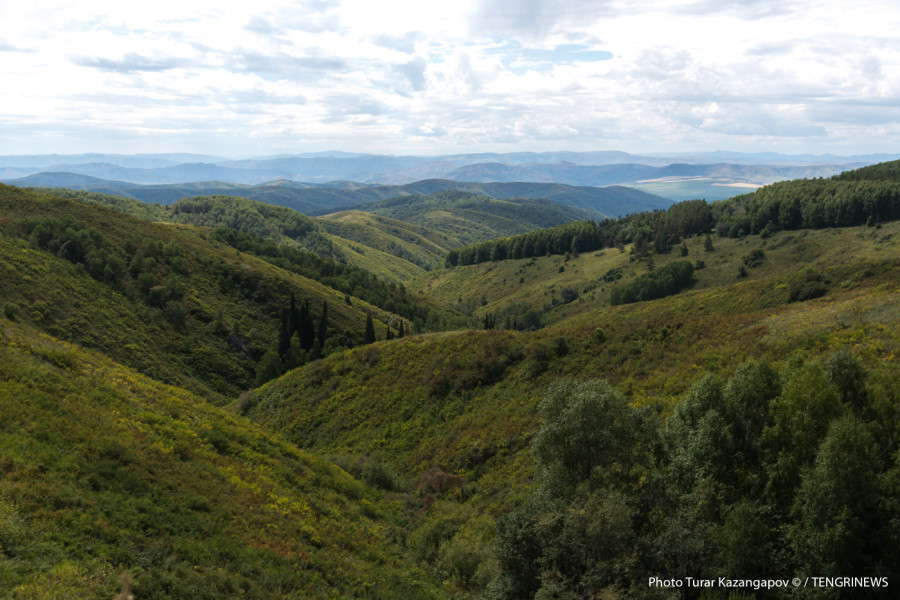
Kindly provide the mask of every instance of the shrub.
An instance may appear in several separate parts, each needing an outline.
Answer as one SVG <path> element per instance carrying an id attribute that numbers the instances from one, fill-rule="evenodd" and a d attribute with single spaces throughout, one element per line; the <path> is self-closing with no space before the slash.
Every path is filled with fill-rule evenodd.
<path id="1" fill-rule="evenodd" d="M 747 267 L 754 268 L 760 265 L 763 261 L 765 257 L 765 252 L 761 249 L 756 249 L 743 257 L 743 262 Z"/>
<path id="2" fill-rule="evenodd" d="M 4 316 L 11 321 L 15 321 L 18 315 L 19 307 L 16 303 L 12 302 L 8 302 L 4 304 Z"/>
<path id="3" fill-rule="evenodd" d="M 817 298 L 823 296 L 827 291 L 823 276 L 809 269 L 803 279 L 790 282 L 788 293 L 788 302 L 797 302 Z"/>

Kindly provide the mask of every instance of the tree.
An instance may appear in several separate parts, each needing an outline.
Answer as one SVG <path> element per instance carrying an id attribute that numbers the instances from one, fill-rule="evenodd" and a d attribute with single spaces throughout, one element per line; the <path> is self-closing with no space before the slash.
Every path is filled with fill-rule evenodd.
<path id="1" fill-rule="evenodd" d="M 376 341 L 376 337 L 372 318 L 371 313 L 367 313 L 365 331 L 364 343 L 368 344 L 372 343 Z"/>
<path id="2" fill-rule="evenodd" d="M 255 382 L 256 387 L 260 387 L 267 382 L 281 375 L 283 370 L 281 359 L 276 351 L 270 350 L 264 354 L 258 365 Z"/>
<path id="3" fill-rule="evenodd" d="M 328 308 L 327 301 L 323 301 L 323 307 L 319 323 L 317 334 L 317 339 L 323 348 L 327 338 L 327 316 Z"/>
<path id="4" fill-rule="evenodd" d="M 297 332 L 299 336 L 301 347 L 305 350 L 310 351 L 315 341 L 315 330 L 313 320 L 310 313 L 309 306 L 309 301 L 305 299 L 299 311 Z"/>
<path id="5" fill-rule="evenodd" d="M 630 466 L 636 460 L 632 448 L 637 442 L 641 419 L 638 411 L 631 406 L 625 398 L 604 381 L 591 381 L 579 384 L 572 380 L 564 380 L 552 385 L 540 406 L 544 425 L 534 438 L 534 450 L 540 468 L 555 491 L 572 491 L 580 483 L 590 481 L 601 482 L 628 478 L 631 474 Z"/>
<path id="6" fill-rule="evenodd" d="M 796 500 L 794 509 L 800 520 L 792 526 L 788 533 L 799 567 L 808 574 L 819 573 L 828 576 L 838 576 L 851 572 L 859 576 L 876 574 L 886 549 L 884 524 L 889 520 L 882 515 L 878 480 L 879 466 L 874 450 L 874 440 L 868 427 L 851 414 L 833 421 L 817 453 L 814 465 L 805 472 Z"/>

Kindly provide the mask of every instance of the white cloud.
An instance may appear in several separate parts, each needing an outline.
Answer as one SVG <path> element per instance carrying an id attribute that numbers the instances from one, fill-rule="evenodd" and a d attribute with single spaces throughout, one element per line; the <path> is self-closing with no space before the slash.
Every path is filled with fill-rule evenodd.
<path id="1" fill-rule="evenodd" d="M 163 149 L 239 154 L 335 149 L 434 153 L 464 151 L 616 148 L 637 151 L 669 151 L 705 148 L 860 152 L 892 150 L 900 119 L 900 41 L 896 38 L 900 9 L 886 0 L 859 0 L 850 6 L 835 1 L 741 0 L 734 2 L 654 0 L 642 1 L 462 0 L 450 3 L 353 0 L 257 0 L 253 3 L 200 0 L 164 0 L 135 4 L 106 0 L 89 2 L 39 0 L 32 3 L 0 3 L 0 21 L 6 25 L 0 43 L 2 154 L 97 151 L 140 152 L 158 150 L 163 139 L 172 145 Z"/>

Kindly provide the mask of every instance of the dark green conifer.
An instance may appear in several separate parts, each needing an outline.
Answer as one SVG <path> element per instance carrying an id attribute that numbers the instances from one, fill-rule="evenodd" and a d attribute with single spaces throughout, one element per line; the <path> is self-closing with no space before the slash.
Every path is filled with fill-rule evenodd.
<path id="1" fill-rule="evenodd" d="M 323 301 L 323 308 L 318 327 L 317 338 L 321 346 L 324 347 L 327 336 L 327 301 Z"/>
<path id="2" fill-rule="evenodd" d="M 368 344 L 373 343 L 376 339 L 371 313 L 368 313 L 366 319 L 365 334 L 364 343 Z"/>
<path id="3" fill-rule="evenodd" d="M 290 320 L 290 313 L 289 309 L 283 309 L 282 312 L 279 330 L 278 344 L 277 348 L 278 354 L 283 360 L 289 350 L 292 331 L 289 324 Z"/>
<path id="4" fill-rule="evenodd" d="M 301 306 L 299 312 L 299 323 L 297 331 L 300 340 L 301 346 L 304 350 L 311 351 L 315 340 L 315 327 L 309 309 L 309 303 L 307 299 Z"/>

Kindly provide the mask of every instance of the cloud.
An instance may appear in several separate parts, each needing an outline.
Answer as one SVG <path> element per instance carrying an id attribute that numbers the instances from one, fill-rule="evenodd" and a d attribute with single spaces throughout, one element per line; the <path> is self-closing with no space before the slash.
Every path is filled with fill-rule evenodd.
<path id="1" fill-rule="evenodd" d="M 150 72 L 165 71 L 185 66 L 189 62 L 184 59 L 173 57 L 160 57 L 152 58 L 133 53 L 129 53 L 119 60 L 115 60 L 102 57 L 73 57 L 72 62 L 78 65 L 109 71 L 123 73 L 132 73 L 146 71 Z"/>
<path id="2" fill-rule="evenodd" d="M 691 15 L 706 16 L 713 14 L 731 14 L 743 19 L 756 20 L 788 15 L 804 10 L 804 4 L 796 0 L 732 0 L 726 3 L 719 0 L 699 0 L 679 7 L 678 12 Z"/>
<path id="3" fill-rule="evenodd" d="M 263 75 L 275 75 L 287 77 L 309 75 L 313 72 L 330 71 L 342 71 L 347 67 L 347 63 L 342 59 L 317 53 L 297 56 L 281 52 L 274 54 L 267 54 L 243 50 L 232 54 L 229 59 L 229 65 L 232 70 Z"/>
<path id="4" fill-rule="evenodd" d="M 471 26 L 474 33 L 500 39 L 510 39 L 530 41 L 542 40 L 558 29 L 564 29 L 578 24 L 595 23 L 602 18 L 609 18 L 621 12 L 620 4 L 611 0 L 570 0 L 562 3 L 552 0 L 486 0 L 478 3 L 478 8 L 473 15 Z"/>
<path id="5" fill-rule="evenodd" d="M 118 144 L 132 134 L 135 148 L 119 147 L 119 151 L 140 151 L 150 138 L 184 140 L 216 140 L 212 152 L 225 152 L 224 140 L 245 155 L 244 138 L 290 151 L 350 148 L 379 151 L 389 146 L 434 153 L 444 150 L 578 148 L 610 147 L 642 151 L 694 149 L 704 144 L 737 149 L 811 140 L 824 151 L 828 143 L 890 146 L 900 125 L 900 38 L 900 10 L 884 0 L 856 0 L 852 7 L 837 7 L 826 0 L 647 1 L 611 0 L 458 0 L 452 3 L 423 3 L 418 0 L 271 0 L 223 5 L 206 0 L 181 0 L 174 6 L 151 3 L 130 5 L 110 0 L 49 6 L 38 0 L 0 11 L 5 26 L 0 52 L 20 52 L 0 65 L 5 92 L 0 97 L 0 119 L 35 126 L 15 139 L 35 146 L 70 135 L 73 144 L 96 139 Z M 86 135 L 62 124 L 82 119 L 96 135 Z"/>
<path id="6" fill-rule="evenodd" d="M 393 65 L 391 68 L 396 75 L 399 75 L 411 91 L 415 92 L 419 92 L 425 89 L 426 83 L 425 71 L 427 67 L 426 61 L 421 57 L 403 64 Z"/>

